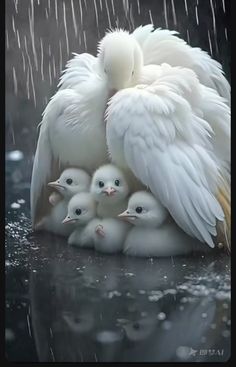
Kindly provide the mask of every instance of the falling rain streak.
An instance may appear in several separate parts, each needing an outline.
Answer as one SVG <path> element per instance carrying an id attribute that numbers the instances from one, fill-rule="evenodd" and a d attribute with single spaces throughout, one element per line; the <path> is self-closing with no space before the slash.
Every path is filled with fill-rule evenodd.
<path id="1" fill-rule="evenodd" d="M 81 0 L 79 0 L 80 14 L 80 15 L 81 28 L 83 28 L 83 10 L 81 2 Z"/>
<path id="2" fill-rule="evenodd" d="M 17 80 L 16 75 L 15 68 L 13 65 L 13 80 L 14 90 L 14 94 L 17 95 L 18 88 L 17 87 Z"/>
<path id="3" fill-rule="evenodd" d="M 74 9 L 74 4 L 73 0 L 71 0 L 71 4 L 72 14 L 73 24 L 76 38 L 77 38 L 78 32 L 76 21 L 76 19 Z"/>
<path id="4" fill-rule="evenodd" d="M 68 57 L 69 55 L 69 44 L 68 37 L 67 26 L 66 17 L 66 13 L 65 2 L 63 2 L 63 17 L 65 32 L 66 42 L 67 52 Z"/>
<path id="5" fill-rule="evenodd" d="M 88 36 L 91 36 L 88 29 L 83 26 L 85 19 L 84 11 L 86 11 L 86 22 L 87 20 L 87 13 L 92 12 L 93 17 L 98 38 L 100 39 L 100 25 L 105 21 L 105 29 L 113 27 L 119 28 L 124 26 L 124 16 L 127 21 L 125 23 L 127 28 L 131 31 L 142 22 L 139 18 L 139 24 L 135 25 L 135 18 L 133 14 L 140 15 L 144 12 L 147 17 L 144 23 L 146 22 L 154 24 L 155 20 L 153 10 L 145 8 L 141 8 L 140 0 L 133 1 L 123 0 L 118 2 L 114 0 L 95 0 L 91 1 L 85 0 L 47 0 L 41 1 L 29 0 L 26 12 L 28 19 L 28 28 L 23 34 L 23 28 L 20 28 L 21 24 L 20 19 L 18 20 L 19 12 L 22 17 L 21 7 L 20 7 L 22 3 L 17 0 L 11 0 L 13 4 L 13 11 L 9 17 L 9 29 L 6 29 L 6 50 L 12 47 L 12 38 L 15 37 L 23 71 L 26 85 L 25 92 L 28 99 L 32 98 L 36 107 L 36 95 L 38 101 L 38 84 L 38 76 L 42 82 L 47 81 L 52 86 L 54 81 L 63 70 L 65 61 L 67 61 L 72 51 L 78 52 L 72 45 L 74 38 L 70 39 L 71 35 L 77 39 L 76 45 L 79 47 L 79 52 L 89 52 Z M 50 22 L 54 21 L 55 27 L 58 27 L 59 36 L 55 38 L 57 45 L 50 43 L 46 45 L 44 35 L 35 33 L 41 31 L 35 18 L 38 11 L 38 5 L 44 13 L 44 22 L 50 17 Z M 178 27 L 178 10 L 177 6 L 178 2 L 174 0 L 164 0 L 160 3 L 162 7 L 160 11 L 159 17 L 164 19 L 164 27 L 169 28 L 170 22 L 170 17 L 175 29 Z M 209 53 L 213 56 L 214 51 L 219 55 L 217 40 L 217 32 L 215 15 L 216 4 L 215 0 L 208 0 L 212 15 L 212 26 L 210 30 L 206 30 L 209 44 Z M 191 11 L 191 17 L 196 19 L 195 28 L 201 21 L 199 15 L 199 4 L 202 4 L 197 0 L 193 3 L 186 0 L 182 0 L 183 10 L 183 16 L 189 16 Z M 13 84 L 12 89 L 16 95 L 18 93 L 20 82 L 19 68 L 12 64 L 10 78 Z M 186 40 L 190 45 L 190 26 L 186 31 L 185 36 Z M 226 41 L 228 41 L 228 35 L 227 28 L 223 28 L 222 32 Z M 226 5 L 225 0 L 222 0 L 221 11 L 226 12 Z M 117 13 L 120 9 L 118 3 L 121 5 L 123 14 Z M 45 63 L 49 56 L 50 62 Z M 190 22 L 195 22 L 192 18 Z M 99 18 L 103 15 L 102 19 Z"/>
<path id="6" fill-rule="evenodd" d="M 6 30 L 6 44 L 8 50 L 9 48 L 9 41 L 8 30 Z"/>
<path id="7" fill-rule="evenodd" d="M 214 9 L 213 2 L 214 1 L 210 0 L 211 9 L 212 11 L 213 27 L 214 36 L 216 51 L 218 55 L 219 53 L 217 39 L 216 24 L 215 17 L 215 13 Z"/>
<path id="8" fill-rule="evenodd" d="M 185 6 L 186 15 L 188 16 L 189 15 L 188 12 L 188 7 L 187 0 L 184 0 Z"/>
<path id="9" fill-rule="evenodd" d="M 57 0 L 53 0 L 55 1 L 55 16 L 57 24 L 58 27 L 58 5 Z"/>
<path id="10" fill-rule="evenodd" d="M 224 13 L 225 13 L 226 9 L 225 8 L 225 0 L 222 0 L 222 5 Z"/>
<path id="11" fill-rule="evenodd" d="M 15 23 L 14 16 L 12 16 L 12 24 L 13 32 L 16 33 L 15 27 Z"/>
<path id="12" fill-rule="evenodd" d="M 225 37 L 228 42 L 228 37 L 227 28 L 225 28 L 224 32 L 225 30 Z"/>
<path id="13" fill-rule="evenodd" d="M 177 23 L 176 13 L 175 9 L 174 0 L 171 0 L 172 9 L 173 17 L 174 24 L 176 27 Z"/>
<path id="14" fill-rule="evenodd" d="M 195 10 L 196 22 L 198 26 L 199 24 L 198 11 L 197 4 L 195 7 Z"/>
<path id="15" fill-rule="evenodd" d="M 44 53 L 42 39 L 40 36 L 40 40 L 41 56 L 41 76 L 43 81 L 45 80 L 44 77 L 43 65 Z"/>
<path id="16" fill-rule="evenodd" d="M 210 50 L 210 54 L 213 55 L 212 48 L 212 46 L 210 34 L 209 29 L 208 32 L 208 38 Z"/>
<path id="17" fill-rule="evenodd" d="M 107 0 L 105 0 L 106 10 L 108 18 L 109 29 L 110 28 L 111 30 L 111 22 L 109 8 L 107 2 Z"/>
<path id="18" fill-rule="evenodd" d="M 86 34 L 84 30 L 83 32 L 83 36 L 84 40 L 85 49 L 87 52 L 87 43 Z"/>
<path id="19" fill-rule="evenodd" d="M 162 0 L 164 1 L 164 12 L 165 22 L 166 28 L 168 28 L 168 24 L 167 11 L 166 0 Z"/>
<path id="20" fill-rule="evenodd" d="M 151 23 L 154 24 L 152 16 L 152 13 L 150 9 L 149 10 L 149 15 Z"/>
<path id="21" fill-rule="evenodd" d="M 99 32 L 98 14 L 96 0 L 93 0 L 94 4 L 95 14 L 96 21 L 96 25 Z"/>

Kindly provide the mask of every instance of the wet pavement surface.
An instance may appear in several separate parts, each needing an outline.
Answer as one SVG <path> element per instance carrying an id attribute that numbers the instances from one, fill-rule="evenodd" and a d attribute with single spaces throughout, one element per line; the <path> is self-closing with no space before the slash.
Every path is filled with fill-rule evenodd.
<path id="1" fill-rule="evenodd" d="M 32 161 L 16 153 L 7 157 L 6 234 L 6 254 L 5 261 L 6 283 L 6 321 L 5 330 L 7 359 L 11 361 L 78 361 L 196 361 L 227 361 L 230 356 L 230 258 L 223 254 L 204 256 L 166 258 L 162 259 L 143 259 L 127 257 L 123 255 L 106 255 L 97 253 L 92 250 L 81 250 L 68 246 L 65 239 L 44 233 L 32 234 L 29 216 L 29 176 Z"/>

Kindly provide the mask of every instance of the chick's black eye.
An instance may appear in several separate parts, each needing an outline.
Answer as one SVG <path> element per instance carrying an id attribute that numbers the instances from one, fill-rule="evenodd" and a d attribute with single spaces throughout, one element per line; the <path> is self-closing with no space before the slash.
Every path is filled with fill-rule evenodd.
<path id="1" fill-rule="evenodd" d="M 115 185 L 118 186 L 120 185 L 120 181 L 118 180 L 119 179 L 115 180 Z"/>
<path id="2" fill-rule="evenodd" d="M 143 210 L 142 207 L 138 207 L 135 209 L 138 214 L 140 214 L 142 211 Z"/>
<path id="3" fill-rule="evenodd" d="M 75 214 L 79 216 L 81 213 L 81 209 L 76 209 L 75 212 Z"/>
<path id="4" fill-rule="evenodd" d="M 103 181 L 99 181 L 99 186 L 100 188 L 104 187 L 104 182 Z"/>
<path id="5" fill-rule="evenodd" d="M 69 177 L 66 181 L 67 184 L 70 185 L 72 184 L 73 180 L 70 178 Z"/>

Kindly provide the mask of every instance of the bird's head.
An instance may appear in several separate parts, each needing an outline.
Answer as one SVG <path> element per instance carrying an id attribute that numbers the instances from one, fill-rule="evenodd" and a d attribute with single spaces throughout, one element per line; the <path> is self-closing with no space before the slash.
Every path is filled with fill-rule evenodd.
<path id="1" fill-rule="evenodd" d="M 112 164 L 109 164 L 102 166 L 96 170 L 93 176 L 91 184 L 91 188 L 90 190 L 95 200 L 99 202 L 114 204 L 122 200 L 127 196 L 129 192 L 129 188 L 126 180 L 122 171 L 117 167 Z"/>
<path id="2" fill-rule="evenodd" d="M 62 196 L 66 198 L 70 198 L 74 195 L 80 192 L 89 191 L 89 189 L 91 178 L 87 172 L 81 169 L 75 168 L 70 168 L 65 170 L 64 170 L 60 176 L 57 180 L 53 182 L 49 182 L 48 185 L 49 186 L 55 189 L 62 194 Z"/>
<path id="3" fill-rule="evenodd" d="M 107 81 L 110 90 L 118 91 L 118 90 L 129 87 L 134 86 L 138 81 L 143 63 L 143 59 L 142 52 L 138 43 L 128 32 L 121 30 L 115 30 L 106 34 L 99 44 L 98 49 L 98 56 L 100 72 Z"/>
<path id="4" fill-rule="evenodd" d="M 122 213 L 118 215 L 119 218 L 124 219 L 133 224 L 139 226 L 154 228 L 162 225 L 168 216 L 168 212 L 162 205 L 151 193 L 144 191 L 138 191 L 131 196 L 128 203 L 128 208 Z"/>
<path id="5" fill-rule="evenodd" d="M 90 193 L 82 192 L 73 196 L 70 200 L 68 204 L 68 211 L 67 215 L 63 221 L 62 223 L 75 223 L 78 225 L 84 225 L 94 218 L 96 214 L 96 206 L 95 202 Z"/>

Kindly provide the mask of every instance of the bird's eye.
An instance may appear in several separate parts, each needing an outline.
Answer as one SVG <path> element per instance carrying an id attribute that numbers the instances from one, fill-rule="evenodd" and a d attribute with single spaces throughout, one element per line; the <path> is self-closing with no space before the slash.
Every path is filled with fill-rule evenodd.
<path id="1" fill-rule="evenodd" d="M 120 180 L 116 179 L 118 180 L 115 180 L 115 185 L 118 186 L 120 185 Z"/>
<path id="2" fill-rule="evenodd" d="M 66 181 L 67 184 L 70 185 L 72 184 L 73 180 L 70 178 L 69 177 Z"/>
<path id="3" fill-rule="evenodd" d="M 140 214 L 142 211 L 143 210 L 142 207 L 138 207 L 135 209 L 138 214 Z"/>
<path id="4" fill-rule="evenodd" d="M 99 183 L 98 183 L 100 188 L 104 187 L 104 182 L 103 181 L 99 181 Z"/>
<path id="5" fill-rule="evenodd" d="M 79 216 L 81 213 L 82 212 L 81 209 L 76 209 L 75 212 L 75 214 Z"/>

